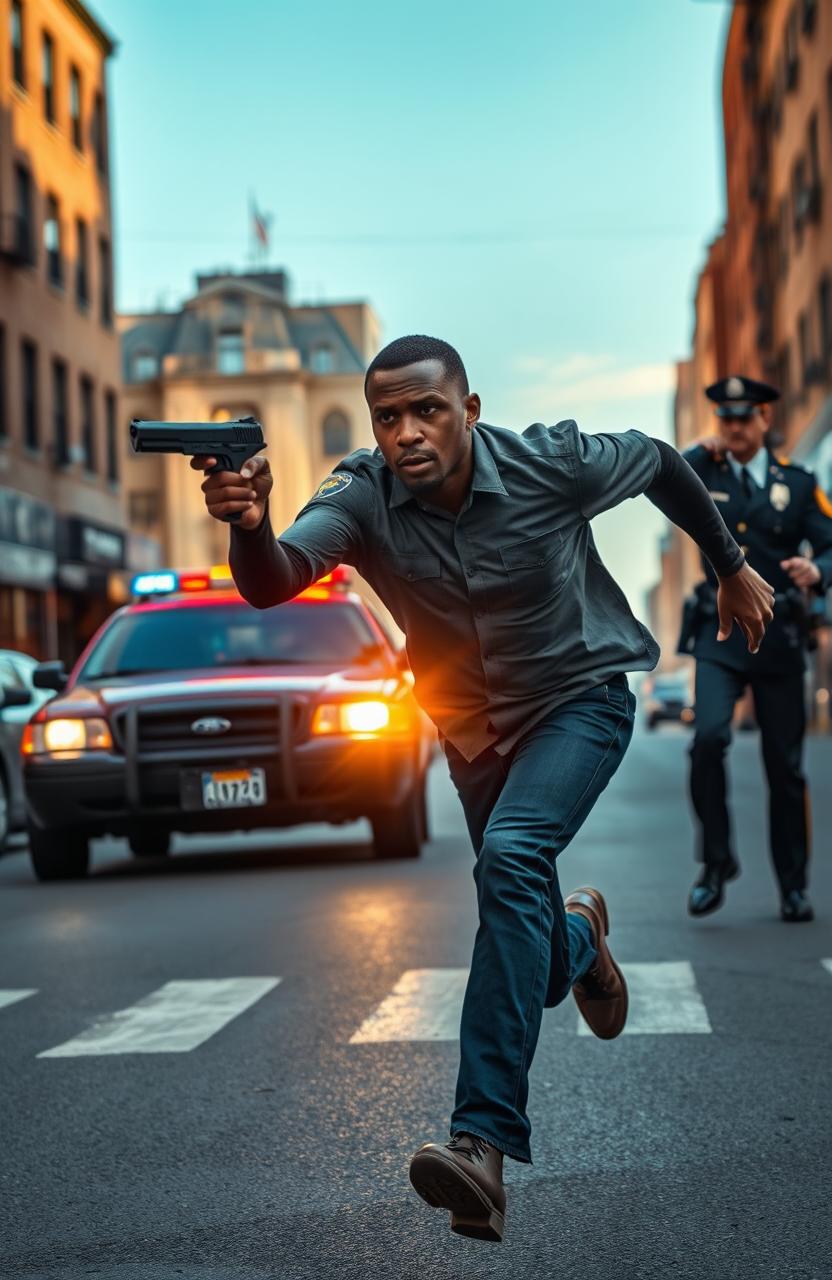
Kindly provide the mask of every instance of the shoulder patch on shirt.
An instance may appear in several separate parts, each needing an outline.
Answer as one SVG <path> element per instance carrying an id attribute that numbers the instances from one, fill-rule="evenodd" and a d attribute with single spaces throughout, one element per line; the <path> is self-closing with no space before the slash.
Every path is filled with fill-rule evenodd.
<path id="1" fill-rule="evenodd" d="M 832 518 L 832 502 L 820 485 L 816 485 L 814 493 L 816 503 L 820 510 L 828 517 Z"/>
<path id="2" fill-rule="evenodd" d="M 341 472 L 332 474 L 324 480 L 318 488 L 314 496 L 317 497 L 329 497 L 343 490 L 351 484 L 353 479 L 352 475 Z"/>

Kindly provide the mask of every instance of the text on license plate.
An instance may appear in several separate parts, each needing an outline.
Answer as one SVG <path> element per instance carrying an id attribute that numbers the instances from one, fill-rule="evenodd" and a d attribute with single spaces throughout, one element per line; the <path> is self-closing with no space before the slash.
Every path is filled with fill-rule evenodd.
<path id="1" fill-rule="evenodd" d="M 262 768 L 229 770 L 206 772 L 202 773 L 202 795 L 205 808 L 224 808 L 257 806 L 266 804 L 266 789 L 265 774 Z"/>

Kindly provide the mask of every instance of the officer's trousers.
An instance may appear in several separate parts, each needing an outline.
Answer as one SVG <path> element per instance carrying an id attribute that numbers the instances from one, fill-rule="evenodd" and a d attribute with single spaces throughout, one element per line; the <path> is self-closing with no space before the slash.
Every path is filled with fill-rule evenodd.
<path id="1" fill-rule="evenodd" d="M 802 673 L 780 674 L 743 671 L 702 659 L 696 665 L 695 704 L 696 728 L 691 750 L 690 786 L 693 806 L 700 823 L 699 856 L 708 867 L 718 867 L 733 855 L 731 825 L 727 803 L 725 754 L 731 740 L 731 723 L 735 705 L 749 684 L 752 688 L 769 788 L 769 821 L 771 854 L 782 893 L 806 889 L 808 852 L 808 798 L 801 764 L 806 715 Z"/>

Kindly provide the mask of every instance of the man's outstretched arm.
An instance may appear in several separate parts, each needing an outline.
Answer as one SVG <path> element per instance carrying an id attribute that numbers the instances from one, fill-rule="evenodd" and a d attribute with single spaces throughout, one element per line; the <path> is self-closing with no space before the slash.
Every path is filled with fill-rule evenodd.
<path id="1" fill-rule="evenodd" d="M 664 441 L 653 439 L 652 443 L 659 452 L 660 463 L 654 479 L 644 492 L 650 500 L 664 515 L 693 539 L 710 562 L 719 579 L 718 600 L 719 623 L 718 640 L 728 639 L 735 620 L 746 637 L 751 653 L 757 652 L 773 613 L 774 592 L 770 585 L 748 565 L 742 551 L 731 535 L 703 482 L 681 455 Z"/>

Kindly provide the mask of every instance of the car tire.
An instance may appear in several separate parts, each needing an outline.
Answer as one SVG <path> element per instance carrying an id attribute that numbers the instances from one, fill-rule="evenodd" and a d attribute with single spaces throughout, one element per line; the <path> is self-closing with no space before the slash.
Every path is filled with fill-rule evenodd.
<path id="1" fill-rule="evenodd" d="M 10 802 L 8 789 L 3 772 L 0 769 L 0 855 L 3 852 L 9 832 L 10 824 Z"/>
<path id="2" fill-rule="evenodd" d="M 421 777 L 399 805 L 375 811 L 370 818 L 372 824 L 374 857 L 378 859 L 410 859 L 419 857 L 426 834 L 427 821 L 424 777 Z"/>
<path id="3" fill-rule="evenodd" d="M 168 830 L 157 830 L 141 831 L 128 835 L 128 842 L 131 853 L 137 858 L 166 857 L 170 853 L 171 834 Z"/>
<path id="4" fill-rule="evenodd" d="M 80 879 L 87 875 L 89 864 L 89 838 L 83 833 L 56 830 L 42 831 L 29 827 L 29 842 L 30 858 L 36 878 L 41 881 Z"/>

